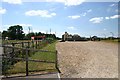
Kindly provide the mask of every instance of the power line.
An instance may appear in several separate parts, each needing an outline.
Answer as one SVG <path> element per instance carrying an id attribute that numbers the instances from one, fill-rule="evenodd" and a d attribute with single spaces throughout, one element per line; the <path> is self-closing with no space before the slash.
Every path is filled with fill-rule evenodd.
<path id="1" fill-rule="evenodd" d="M 30 33 L 30 27 L 28 27 L 28 33 Z"/>
<path id="2" fill-rule="evenodd" d="M 50 35 L 51 33 L 51 27 L 50 29 Z"/>

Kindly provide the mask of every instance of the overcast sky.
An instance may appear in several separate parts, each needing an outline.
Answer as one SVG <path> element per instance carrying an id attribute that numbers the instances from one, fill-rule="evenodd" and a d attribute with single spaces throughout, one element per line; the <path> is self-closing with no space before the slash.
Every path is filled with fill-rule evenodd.
<path id="1" fill-rule="evenodd" d="M 24 32 L 27 33 L 28 33 L 28 27 L 30 27 L 33 32 L 39 32 L 50 33 L 50 28 L 52 33 L 56 33 L 57 36 L 61 37 L 62 34 L 66 31 L 71 34 L 78 34 L 83 37 L 87 37 L 95 35 L 98 36 L 103 37 L 108 36 L 112 36 L 112 32 L 116 37 L 118 34 L 118 18 L 120 18 L 120 15 L 118 15 L 119 10 L 118 9 L 118 2 L 85 2 L 85 0 L 43 0 L 35 2 L 23 2 L 20 0 L 3 0 L 2 3 L 2 5 L 0 5 L 0 15 L 2 15 L 2 23 L 0 26 L 0 31 L 5 30 L 6 30 L 11 26 L 18 24 L 22 26 L 23 26 Z"/>

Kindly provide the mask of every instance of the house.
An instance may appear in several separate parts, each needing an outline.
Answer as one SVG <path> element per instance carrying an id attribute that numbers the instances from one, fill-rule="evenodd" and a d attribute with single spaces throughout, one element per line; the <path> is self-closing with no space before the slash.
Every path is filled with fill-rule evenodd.
<path id="1" fill-rule="evenodd" d="M 32 35 L 31 40 L 43 40 L 47 37 L 43 36 L 33 36 Z"/>
<path id="2" fill-rule="evenodd" d="M 66 31 L 65 34 L 62 35 L 62 41 L 87 41 L 87 39 L 85 37 L 81 37 L 77 34 L 72 35 L 67 33 Z"/>
<path id="3" fill-rule="evenodd" d="M 91 36 L 91 41 L 100 41 L 100 38 L 96 37 L 98 36 L 93 36 L 92 38 Z"/>
<path id="4" fill-rule="evenodd" d="M 65 34 L 62 35 L 62 41 L 87 41 L 87 39 L 85 37 L 81 37 L 77 34 L 72 35 L 67 33 L 66 31 Z"/>
<path id="5" fill-rule="evenodd" d="M 62 41 L 67 41 L 69 35 L 66 31 L 65 34 L 62 35 Z"/>

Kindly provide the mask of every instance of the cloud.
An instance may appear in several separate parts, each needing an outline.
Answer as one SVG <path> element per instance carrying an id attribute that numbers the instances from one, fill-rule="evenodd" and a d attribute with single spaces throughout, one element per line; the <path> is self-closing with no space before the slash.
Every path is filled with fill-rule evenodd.
<path id="1" fill-rule="evenodd" d="M 84 0 L 46 0 L 46 2 L 57 2 L 62 3 L 67 6 L 74 6 L 82 4 L 82 3 L 86 1 Z"/>
<path id="2" fill-rule="evenodd" d="M 116 6 L 116 4 L 110 4 L 112 5 L 108 5 L 111 7 Z"/>
<path id="3" fill-rule="evenodd" d="M 1 6 L 0 9 L 0 14 L 5 14 L 6 13 L 6 9 L 3 9 Z"/>
<path id="4" fill-rule="evenodd" d="M 73 6 L 78 5 L 79 5 L 83 3 L 85 0 L 67 0 L 64 2 L 66 6 L 70 6 L 75 5 Z"/>
<path id="5" fill-rule="evenodd" d="M 25 11 L 25 15 L 30 16 L 34 16 L 47 17 L 51 17 L 56 16 L 56 13 L 50 13 L 46 10 L 31 10 L 26 12 Z"/>
<path id="6" fill-rule="evenodd" d="M 114 15 L 109 18 L 113 19 L 120 18 L 120 15 Z"/>
<path id="7" fill-rule="evenodd" d="M 84 15 L 81 16 L 86 16 L 87 13 L 86 12 L 82 14 Z"/>
<path id="8" fill-rule="evenodd" d="M 79 15 L 75 15 L 73 16 L 68 16 L 69 18 L 76 19 L 80 18 L 80 16 Z"/>
<path id="9" fill-rule="evenodd" d="M 3 0 L 3 2 L 6 2 L 10 4 L 22 4 L 22 0 Z"/>
<path id="10" fill-rule="evenodd" d="M 70 27 L 66 27 L 70 30 L 76 30 L 76 28 L 72 26 Z"/>
<path id="11" fill-rule="evenodd" d="M 109 17 L 105 17 L 105 19 L 111 19 Z"/>
<path id="12" fill-rule="evenodd" d="M 92 11 L 92 9 L 90 9 L 86 11 L 88 12 L 88 13 Z"/>
<path id="13" fill-rule="evenodd" d="M 88 12 L 89 13 L 93 10 L 91 9 L 88 10 L 82 14 L 82 16 L 86 16 Z"/>
<path id="14" fill-rule="evenodd" d="M 92 18 L 88 21 L 91 21 L 93 23 L 101 23 L 103 21 L 103 17 L 96 17 Z"/>
<path id="15" fill-rule="evenodd" d="M 106 20 L 111 19 L 115 19 L 120 18 L 120 15 L 112 15 L 114 16 L 106 17 L 105 18 Z"/>
<path id="16" fill-rule="evenodd" d="M 106 31 L 108 29 L 105 28 L 102 30 Z"/>
<path id="17" fill-rule="evenodd" d="M 116 8 L 115 12 L 119 12 L 118 8 L 117 10 Z"/>
<path id="18" fill-rule="evenodd" d="M 57 8 L 53 8 L 49 9 L 49 11 L 55 11 L 56 9 Z"/>

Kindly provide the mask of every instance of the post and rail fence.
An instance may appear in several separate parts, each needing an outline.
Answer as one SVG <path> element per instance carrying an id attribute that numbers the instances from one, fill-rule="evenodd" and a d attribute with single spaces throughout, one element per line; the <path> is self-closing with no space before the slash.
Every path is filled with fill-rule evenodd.
<path id="1" fill-rule="evenodd" d="M 29 61 L 34 62 L 51 63 L 55 64 L 56 71 L 57 70 L 60 74 L 60 71 L 58 67 L 58 59 L 57 55 L 58 57 L 57 53 L 59 52 L 55 51 L 41 50 L 36 48 L 39 47 L 41 44 L 40 45 L 38 41 L 35 42 L 23 42 L 17 43 L 5 44 L 1 46 L 0 47 L 4 48 L 3 49 L 3 54 L 1 55 L 3 60 L 8 60 L 6 61 L 10 62 L 11 65 L 13 65 L 16 63 L 13 61 L 25 61 L 26 66 L 25 70 L 26 69 L 25 73 L 27 77 L 29 74 Z M 33 54 L 35 52 L 47 52 L 49 54 L 50 53 L 55 54 L 55 60 L 54 61 L 42 60 L 38 59 L 40 60 L 32 59 L 30 59 L 29 56 L 32 52 Z M 20 57 L 17 55 L 21 54 L 21 56 Z M 2 67 L 4 67 L 4 64 L 2 64 Z M 4 74 L 4 69 L 3 72 Z M 21 44 L 21 48 L 20 46 Z M 20 45 L 17 45 L 18 44 Z"/>

